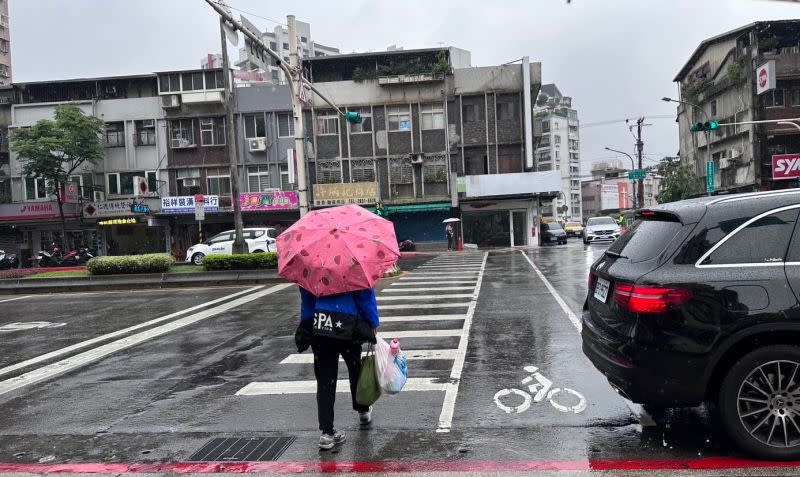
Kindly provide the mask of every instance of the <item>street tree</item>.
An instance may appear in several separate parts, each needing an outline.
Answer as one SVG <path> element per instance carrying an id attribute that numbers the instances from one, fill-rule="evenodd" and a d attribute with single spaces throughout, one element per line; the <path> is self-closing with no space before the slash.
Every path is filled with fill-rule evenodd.
<path id="1" fill-rule="evenodd" d="M 105 127 L 101 119 L 85 115 L 81 109 L 74 105 L 64 105 L 56 107 L 54 120 L 41 120 L 32 126 L 18 129 L 12 132 L 10 139 L 10 149 L 17 154 L 22 167 L 22 176 L 43 180 L 48 194 L 57 201 L 61 223 L 62 241 L 66 241 L 66 224 L 63 205 L 65 201 L 65 188 L 70 176 L 85 165 L 98 163 L 104 156 L 104 147 L 101 137 Z"/>
<path id="2" fill-rule="evenodd" d="M 679 157 L 664 157 L 657 167 L 659 175 L 662 177 L 661 184 L 661 190 L 656 198 L 659 203 L 664 203 L 677 201 L 697 196 L 703 193 L 702 183 L 694 171 L 690 166 L 681 165 Z"/>

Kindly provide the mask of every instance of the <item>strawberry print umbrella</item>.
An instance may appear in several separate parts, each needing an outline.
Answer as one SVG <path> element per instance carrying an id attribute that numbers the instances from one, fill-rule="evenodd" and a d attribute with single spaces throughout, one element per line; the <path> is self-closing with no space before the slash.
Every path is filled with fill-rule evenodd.
<path id="1" fill-rule="evenodd" d="M 277 238 L 278 262 L 279 275 L 299 285 L 318 297 L 371 288 L 400 257 L 398 246 L 393 224 L 357 205 L 348 205 L 310 212 Z"/>

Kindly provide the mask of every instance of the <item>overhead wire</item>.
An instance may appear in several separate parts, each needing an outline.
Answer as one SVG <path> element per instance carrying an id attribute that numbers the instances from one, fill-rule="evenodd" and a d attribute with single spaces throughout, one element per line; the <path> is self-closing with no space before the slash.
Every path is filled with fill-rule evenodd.
<path id="1" fill-rule="evenodd" d="M 243 10 L 226 3 L 216 2 L 221 6 L 226 7 L 241 13 L 257 18 L 271 22 L 281 26 L 288 27 L 285 23 L 272 19 L 250 12 Z"/>

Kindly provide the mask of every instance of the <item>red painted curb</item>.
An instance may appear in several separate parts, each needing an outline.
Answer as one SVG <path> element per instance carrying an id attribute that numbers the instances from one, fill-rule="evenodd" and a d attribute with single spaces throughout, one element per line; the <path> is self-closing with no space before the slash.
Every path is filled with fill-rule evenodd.
<path id="1" fill-rule="evenodd" d="M 695 459 L 656 459 L 642 460 L 608 459 L 564 461 L 471 461 L 467 460 L 453 461 L 330 461 L 326 462 L 308 461 L 247 462 L 177 462 L 155 463 L 70 463 L 51 464 L 0 463 L 0 472 L 33 473 L 45 474 L 54 473 L 161 473 L 168 472 L 181 474 L 190 473 L 254 473 L 258 472 L 291 473 L 309 472 L 326 473 L 348 472 L 352 473 L 397 472 L 407 473 L 433 471 L 446 472 L 490 472 L 610 470 L 625 471 L 660 470 L 703 470 L 765 468 L 800 468 L 800 461 L 790 462 L 759 461 L 725 457 L 711 457 Z"/>

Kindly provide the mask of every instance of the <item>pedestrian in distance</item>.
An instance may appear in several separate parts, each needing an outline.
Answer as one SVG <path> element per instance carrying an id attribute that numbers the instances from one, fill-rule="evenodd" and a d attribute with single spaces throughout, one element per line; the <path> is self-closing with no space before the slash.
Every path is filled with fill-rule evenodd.
<path id="1" fill-rule="evenodd" d="M 448 251 L 452 251 L 454 247 L 453 241 L 454 237 L 454 231 L 453 227 L 451 223 L 447 223 L 445 230 L 447 241 Z"/>
<path id="2" fill-rule="evenodd" d="M 323 450 L 331 449 L 345 441 L 345 434 L 334 427 L 334 409 L 338 372 L 338 362 L 341 355 L 347 367 L 353 408 L 358 414 L 358 421 L 363 426 L 372 422 L 372 400 L 359 404 L 356 397 L 362 366 L 362 346 L 365 342 L 376 343 L 376 333 L 379 326 L 378 309 L 374 287 L 378 280 L 399 260 L 400 254 L 393 224 L 357 205 L 350 205 L 312 211 L 277 237 L 278 269 L 280 276 L 299 285 L 301 299 L 300 322 L 295 335 L 297 350 L 301 353 L 310 347 L 314 355 L 314 369 L 317 385 L 317 401 L 319 428 L 321 432 L 318 445 Z M 366 378 L 362 377 L 363 384 L 370 382 L 370 364 L 364 368 Z"/>

